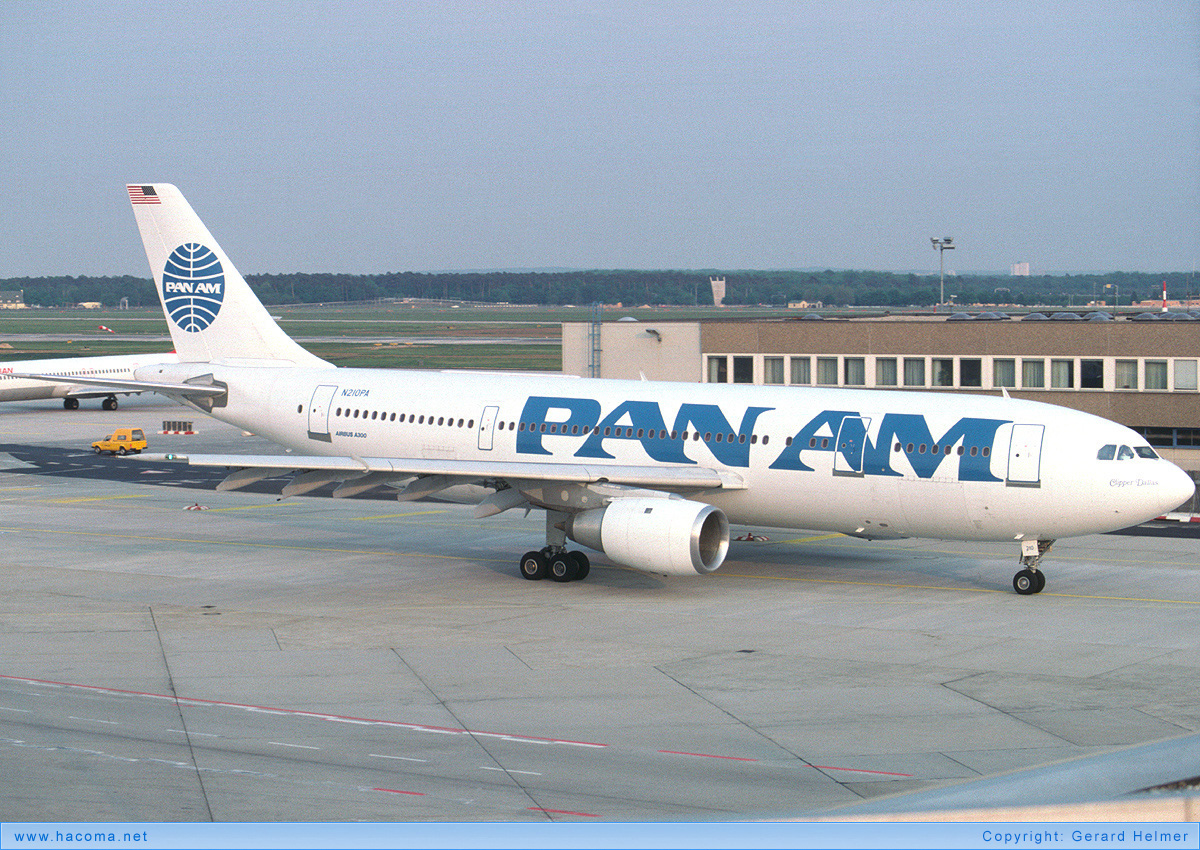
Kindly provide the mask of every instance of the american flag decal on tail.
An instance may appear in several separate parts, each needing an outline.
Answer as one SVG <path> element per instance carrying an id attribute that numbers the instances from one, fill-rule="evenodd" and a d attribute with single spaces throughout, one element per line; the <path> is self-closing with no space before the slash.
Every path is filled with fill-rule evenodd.
<path id="1" fill-rule="evenodd" d="M 130 200 L 132 204 L 160 204 L 161 200 L 157 195 L 154 186 L 128 185 L 127 189 L 129 193 Z"/>

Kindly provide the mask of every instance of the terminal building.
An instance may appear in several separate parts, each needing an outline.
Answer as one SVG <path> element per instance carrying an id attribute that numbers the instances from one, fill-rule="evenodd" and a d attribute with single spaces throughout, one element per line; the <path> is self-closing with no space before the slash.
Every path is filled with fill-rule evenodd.
<path id="1" fill-rule="evenodd" d="M 948 321 L 945 315 L 847 319 L 709 320 L 701 322 L 580 322 L 563 324 L 562 359 L 564 373 L 598 377 L 679 381 L 916 390 L 993 394 L 1006 389 L 1011 396 L 1038 400 L 1089 412 L 1128 426 L 1144 435 L 1159 452 L 1200 479 L 1200 321 L 1056 321 L 1048 320 Z"/>

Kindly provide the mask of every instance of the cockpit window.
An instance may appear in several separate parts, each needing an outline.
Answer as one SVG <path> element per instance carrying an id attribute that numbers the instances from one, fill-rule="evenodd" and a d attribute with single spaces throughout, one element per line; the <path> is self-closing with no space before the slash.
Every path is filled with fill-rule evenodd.
<path id="1" fill-rule="evenodd" d="M 1117 461 L 1129 459 L 1133 459 L 1135 455 L 1133 451 L 1129 446 L 1121 445 L 1118 450 Z"/>
<path id="2" fill-rule="evenodd" d="M 1146 459 L 1159 459 L 1157 453 L 1149 446 L 1139 446 L 1132 448 L 1126 445 L 1119 445 L 1109 444 L 1100 448 L 1097 453 L 1097 460 L 1128 460 L 1136 457 Z"/>
<path id="3" fill-rule="evenodd" d="M 1102 447 L 1098 452 L 1097 459 L 1102 460 L 1110 460 L 1114 459 L 1116 451 L 1116 446 L 1113 444 L 1109 444 Z"/>
<path id="4" fill-rule="evenodd" d="M 1159 457 L 1155 451 L 1149 446 L 1136 446 L 1135 450 L 1138 456 L 1145 459 L 1156 459 Z"/>

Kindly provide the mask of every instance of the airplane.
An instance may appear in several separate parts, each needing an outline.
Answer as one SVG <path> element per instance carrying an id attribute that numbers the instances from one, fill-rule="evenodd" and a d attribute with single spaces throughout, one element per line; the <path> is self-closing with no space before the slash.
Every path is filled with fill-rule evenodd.
<path id="1" fill-rule="evenodd" d="M 615 563 L 657 575 L 697 575 L 717 571 L 729 551 L 730 523 L 830 531 L 868 539 L 915 537 L 1010 543 L 1020 548 L 1014 591 L 1029 596 L 1046 587 L 1041 560 L 1055 539 L 1113 531 L 1145 522 L 1181 505 L 1195 492 L 1191 476 L 1158 455 L 1135 431 L 1093 415 L 1035 401 L 927 392 L 608 380 L 543 374 L 338 368 L 303 349 L 279 328 L 175 185 L 129 185 L 131 203 L 180 362 L 141 367 L 123 387 L 160 393 L 284 447 L 290 455 L 157 455 L 157 459 L 231 470 L 217 489 L 230 490 L 291 473 L 284 498 L 335 484 L 334 498 L 391 486 L 399 501 L 470 491 L 480 518 L 512 509 L 545 510 L 545 546 L 522 555 L 518 570 L 525 579 L 579 580 L 589 574 L 590 559 L 566 541 L 603 553 Z"/>
<path id="2" fill-rule="evenodd" d="M 98 385 L 91 383 L 69 382 L 71 378 L 110 376 L 113 380 L 133 380 L 135 369 L 157 363 L 177 363 L 178 359 L 175 352 L 167 353 L 101 356 L 0 362 L 0 402 L 62 398 L 65 410 L 77 410 L 81 399 L 103 398 L 102 407 L 106 410 L 118 410 L 117 395 L 137 393 L 142 391 L 119 388 L 102 382 Z M 44 374 L 48 378 L 17 377 L 30 373 Z"/>

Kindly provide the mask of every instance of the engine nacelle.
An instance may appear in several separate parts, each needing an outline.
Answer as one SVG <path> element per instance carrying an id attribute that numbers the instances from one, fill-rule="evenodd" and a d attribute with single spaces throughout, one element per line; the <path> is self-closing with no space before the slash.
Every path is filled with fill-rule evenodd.
<path id="1" fill-rule="evenodd" d="M 680 498 L 616 498 L 604 508 L 585 511 L 572 515 L 567 524 L 566 533 L 574 541 L 604 553 L 614 561 L 641 571 L 675 575 L 708 574 L 720 567 L 729 549 L 729 524 L 725 514 L 713 506 Z"/>

